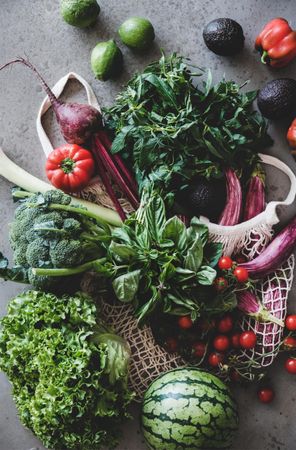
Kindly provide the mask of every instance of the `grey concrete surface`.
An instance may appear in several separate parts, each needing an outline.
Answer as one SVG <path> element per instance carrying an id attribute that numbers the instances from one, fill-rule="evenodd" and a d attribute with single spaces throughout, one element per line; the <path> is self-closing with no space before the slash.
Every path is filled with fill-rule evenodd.
<path id="1" fill-rule="evenodd" d="M 206 1 L 190 0 L 179 1 L 175 0 L 100 0 L 101 13 L 95 27 L 83 31 L 66 25 L 59 16 L 59 2 L 55 0 L 0 0 L 0 64 L 16 56 L 26 54 L 38 67 L 50 84 L 54 84 L 61 76 L 71 70 L 75 71 L 88 79 L 94 88 L 100 102 L 105 105 L 111 104 L 115 95 L 136 69 L 140 70 L 150 61 L 158 57 L 160 48 L 169 53 L 175 51 L 187 56 L 197 65 L 212 68 L 215 81 L 224 76 L 241 82 L 250 79 L 249 88 L 258 88 L 270 79 L 286 76 L 295 77 L 296 61 L 285 69 L 273 71 L 260 64 L 258 55 L 253 51 L 253 42 L 257 32 L 272 17 L 282 16 L 288 19 L 295 25 L 296 5 L 294 0 L 277 1 L 273 0 L 210 0 Z M 296 408 L 296 378 L 283 371 L 283 361 L 280 357 L 270 372 L 276 392 L 276 398 L 273 404 L 268 406 L 259 404 L 256 398 L 256 386 L 235 389 L 240 412 L 240 430 L 231 450 L 294 450 L 296 446 L 295 412 Z M 32 74 L 23 67 L 17 66 L 0 74 L 0 144 L 10 157 L 24 168 L 34 174 L 44 178 L 44 158 L 35 129 L 36 114 L 43 95 Z M 145 55 L 135 55 L 121 45 L 124 55 L 124 73 L 118 80 L 104 83 L 95 80 L 91 72 L 89 62 L 91 50 L 98 41 L 115 37 L 118 26 L 131 15 L 138 15 L 150 18 L 155 27 L 157 38 L 153 49 Z M 2 373 L 0 379 L 0 450 L 41 450 L 45 448 L 20 423 L 11 397 L 9 383 Z M 203 26 L 213 18 L 230 17 L 239 21 L 243 27 L 246 39 L 244 51 L 236 57 L 224 58 L 216 56 L 205 48 L 201 35 Z M 0 249 L 10 256 L 7 240 L 8 225 L 14 209 L 10 196 L 9 184 L 1 178 L 0 183 Z M 268 150 L 271 154 L 277 155 L 295 169 L 295 164 L 289 154 L 285 138 L 287 123 L 271 123 L 271 133 L 275 141 L 274 146 Z M 140 450 L 145 448 L 138 427 L 138 408 L 134 407 L 134 422 L 126 424 L 119 450 Z M 0 282 L 0 314 L 5 314 L 7 300 L 23 289 L 15 284 Z M 282 197 L 287 187 L 283 178 L 273 172 L 269 178 L 269 194 L 274 197 Z M 62 143 L 61 137 L 56 131 L 51 114 L 45 120 L 55 144 Z M 283 212 L 283 220 L 294 215 L 296 208 L 292 207 Z M 294 308 L 295 296 L 293 288 L 289 301 L 290 309 Z M 67 94 L 71 94 L 77 89 L 75 83 Z"/>

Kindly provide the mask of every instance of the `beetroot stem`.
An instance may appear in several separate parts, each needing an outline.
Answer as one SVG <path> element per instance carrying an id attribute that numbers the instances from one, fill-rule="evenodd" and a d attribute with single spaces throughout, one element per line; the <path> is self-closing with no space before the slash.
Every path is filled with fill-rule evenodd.
<path id="1" fill-rule="evenodd" d="M 95 137 L 95 141 L 97 150 L 100 154 L 105 166 L 107 170 L 113 178 L 113 179 L 119 186 L 127 197 L 130 202 L 134 208 L 138 208 L 139 203 L 137 199 L 134 194 L 127 185 L 121 174 L 116 166 L 109 153 L 104 146 L 98 137 Z"/>
<path id="2" fill-rule="evenodd" d="M 105 131 L 101 130 L 98 134 L 99 137 L 102 142 L 106 148 L 109 152 L 110 156 L 121 171 L 123 176 L 125 177 L 126 181 L 130 188 L 133 193 L 134 193 L 135 197 L 138 197 L 138 188 L 136 183 L 132 175 L 125 165 L 121 157 L 117 154 L 113 155 L 110 151 L 112 144 L 108 137 L 108 136 Z"/>
<path id="3" fill-rule="evenodd" d="M 126 216 L 124 211 L 117 198 L 110 181 L 106 172 L 105 173 L 106 168 L 103 159 L 100 154 L 96 149 L 96 145 L 93 140 L 93 154 L 96 160 L 98 169 L 99 175 L 115 207 L 117 212 L 122 220 L 126 220 Z"/>
<path id="4" fill-rule="evenodd" d="M 32 65 L 30 61 L 24 58 L 20 57 L 19 57 L 1 66 L 0 69 L 1 70 L 15 63 L 19 63 L 23 64 L 32 70 L 35 74 L 37 78 L 40 82 L 48 96 L 53 107 L 54 107 L 61 103 L 59 101 L 53 93 L 52 91 L 41 75 L 36 68 Z"/>

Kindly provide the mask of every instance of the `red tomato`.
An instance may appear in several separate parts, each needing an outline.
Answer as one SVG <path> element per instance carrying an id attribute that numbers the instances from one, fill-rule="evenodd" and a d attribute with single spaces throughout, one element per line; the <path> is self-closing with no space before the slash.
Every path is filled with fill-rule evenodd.
<path id="1" fill-rule="evenodd" d="M 283 346 L 287 349 L 295 349 L 296 347 L 296 340 L 295 338 L 291 336 L 287 336 L 284 340 L 283 342 Z"/>
<path id="2" fill-rule="evenodd" d="M 214 352 L 209 355 L 208 360 L 209 364 L 213 367 L 217 367 L 221 362 L 222 364 L 223 359 L 223 355 L 219 353 L 215 352 Z"/>
<path id="3" fill-rule="evenodd" d="M 239 283 L 244 283 L 247 281 L 248 281 L 249 276 L 248 272 L 245 268 L 241 267 L 238 267 L 234 269 L 233 273 Z"/>
<path id="4" fill-rule="evenodd" d="M 287 329 L 291 331 L 295 331 L 296 329 L 296 315 L 289 315 L 286 317 L 285 324 Z"/>
<path id="5" fill-rule="evenodd" d="M 165 342 L 165 347 L 169 353 L 173 353 L 177 351 L 178 345 L 178 344 L 177 340 L 173 337 L 168 337 Z"/>
<path id="6" fill-rule="evenodd" d="M 287 371 L 291 374 L 296 374 L 296 359 L 294 358 L 288 358 L 285 363 L 285 367 Z"/>
<path id="7" fill-rule="evenodd" d="M 241 347 L 245 349 L 251 349 L 255 347 L 257 340 L 256 334 L 252 331 L 246 331 L 242 333 L 241 333 L 239 341 Z"/>
<path id="8" fill-rule="evenodd" d="M 233 348 L 238 348 L 236 349 L 240 348 L 240 333 L 236 333 L 231 336 L 231 343 Z"/>
<path id="9" fill-rule="evenodd" d="M 47 159 L 46 166 L 46 173 L 49 180 L 53 186 L 67 193 L 72 193 L 81 191 L 89 182 L 94 172 L 95 166 L 94 160 L 92 154 L 87 150 L 75 144 L 66 144 L 57 148 L 50 153 Z"/>
<path id="10" fill-rule="evenodd" d="M 206 344 L 200 341 L 199 341 L 192 343 L 193 355 L 196 357 L 201 358 L 204 356 L 206 349 Z"/>
<path id="11" fill-rule="evenodd" d="M 262 389 L 258 390 L 257 394 L 260 401 L 260 402 L 265 403 L 270 403 L 273 401 L 274 397 L 274 391 L 270 388 L 260 388 Z"/>
<path id="12" fill-rule="evenodd" d="M 189 315 L 185 316 L 183 316 L 179 317 L 178 322 L 179 327 L 183 329 L 190 329 L 193 325 L 193 323 Z"/>
<path id="13" fill-rule="evenodd" d="M 219 277 L 214 280 L 214 286 L 217 292 L 221 292 L 225 290 L 228 286 L 228 284 L 227 280 L 223 277 Z"/>
<path id="14" fill-rule="evenodd" d="M 228 256 L 223 256 L 219 259 L 218 263 L 218 267 L 222 270 L 227 270 L 231 268 L 233 263 L 232 259 Z"/>
<path id="15" fill-rule="evenodd" d="M 241 376 L 240 376 L 239 372 L 238 372 L 234 369 L 232 369 L 230 373 L 230 377 L 231 381 L 237 382 L 241 380 Z"/>
<path id="16" fill-rule="evenodd" d="M 224 335 L 218 335 L 214 338 L 213 345 L 216 350 L 224 352 L 225 351 L 230 347 L 230 341 L 228 337 Z"/>
<path id="17" fill-rule="evenodd" d="M 217 327 L 218 331 L 222 333 L 226 333 L 231 331 L 233 327 L 233 320 L 230 314 L 225 314 L 218 322 Z"/>

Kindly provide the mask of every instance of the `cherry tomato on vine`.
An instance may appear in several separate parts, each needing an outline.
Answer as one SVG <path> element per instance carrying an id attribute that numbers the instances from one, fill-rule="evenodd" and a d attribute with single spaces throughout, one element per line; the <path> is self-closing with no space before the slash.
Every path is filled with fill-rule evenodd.
<path id="1" fill-rule="evenodd" d="M 173 337 L 168 337 L 165 342 L 165 347 L 169 353 L 175 353 L 177 351 L 178 345 L 177 339 Z"/>
<path id="2" fill-rule="evenodd" d="M 296 340 L 295 338 L 291 336 L 288 336 L 284 339 L 283 344 L 284 348 L 292 350 L 292 349 L 296 349 Z"/>
<path id="3" fill-rule="evenodd" d="M 291 374 L 296 374 L 296 359 L 294 358 L 288 358 L 285 363 L 285 367 L 287 371 Z"/>
<path id="4" fill-rule="evenodd" d="M 226 333 L 231 331 L 233 327 L 233 320 L 231 315 L 230 314 L 226 314 L 218 321 L 217 326 L 218 331 L 222 333 Z"/>
<path id="5" fill-rule="evenodd" d="M 215 289 L 217 292 L 221 292 L 225 290 L 228 286 L 228 281 L 223 277 L 219 277 L 214 280 L 214 285 Z"/>
<path id="6" fill-rule="evenodd" d="M 246 331 L 242 333 L 241 333 L 239 341 L 241 347 L 245 349 L 251 349 L 255 347 L 257 340 L 256 334 L 252 331 Z"/>
<path id="7" fill-rule="evenodd" d="M 189 315 L 185 316 L 183 316 L 179 317 L 178 322 L 179 327 L 182 329 L 190 329 L 193 325 L 193 323 Z"/>
<path id="8" fill-rule="evenodd" d="M 275 395 L 273 389 L 269 388 L 262 388 L 258 390 L 257 394 L 260 401 L 260 402 L 265 403 L 271 403 L 273 400 Z"/>
<path id="9" fill-rule="evenodd" d="M 237 349 L 241 347 L 240 344 L 240 333 L 236 333 L 231 336 L 231 343 L 233 348 L 237 348 Z"/>
<path id="10" fill-rule="evenodd" d="M 295 331 L 296 329 L 296 315 L 289 315 L 286 317 L 285 324 L 286 328 L 291 331 Z"/>
<path id="11" fill-rule="evenodd" d="M 202 358 L 204 355 L 206 351 L 206 345 L 205 343 L 200 341 L 197 341 L 192 344 L 193 354 L 195 357 Z"/>
<path id="12" fill-rule="evenodd" d="M 215 352 L 214 352 L 209 355 L 208 360 L 209 364 L 213 367 L 217 367 L 221 362 L 222 364 L 223 359 L 223 355 L 219 353 Z"/>
<path id="13" fill-rule="evenodd" d="M 232 259 L 228 256 L 221 256 L 218 262 L 218 267 L 222 270 L 227 270 L 231 268 L 233 263 Z"/>
<path id="14" fill-rule="evenodd" d="M 233 274 L 239 283 L 244 283 L 249 280 L 249 275 L 247 269 L 246 269 L 242 267 L 238 267 L 234 269 Z"/>
<path id="15" fill-rule="evenodd" d="M 230 341 L 228 337 L 224 335 L 217 335 L 214 339 L 213 344 L 214 348 L 218 351 L 224 352 L 225 351 L 230 347 Z"/>

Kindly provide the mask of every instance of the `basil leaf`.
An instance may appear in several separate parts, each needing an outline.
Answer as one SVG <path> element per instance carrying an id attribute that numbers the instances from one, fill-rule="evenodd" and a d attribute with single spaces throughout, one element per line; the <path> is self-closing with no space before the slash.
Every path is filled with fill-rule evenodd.
<path id="1" fill-rule="evenodd" d="M 217 275 L 216 270 L 209 266 L 201 266 L 201 270 L 197 273 L 197 280 L 200 284 L 205 285 L 212 285 L 214 280 L 215 280 L 216 276 Z"/>
<path id="2" fill-rule="evenodd" d="M 198 235 L 202 241 L 203 245 L 207 244 L 209 233 L 207 225 L 201 222 L 197 217 L 194 217 L 191 219 L 190 226 L 187 231 L 188 234 L 198 233 Z"/>
<path id="3" fill-rule="evenodd" d="M 112 143 L 111 152 L 111 153 L 115 154 L 121 151 L 125 146 L 126 140 L 130 131 L 131 131 L 133 127 L 131 126 L 126 126 L 121 129 L 121 130 L 115 137 L 115 138 Z"/>
<path id="4" fill-rule="evenodd" d="M 166 101 L 169 105 L 173 106 L 178 109 L 177 100 L 174 93 L 174 92 L 171 88 L 166 82 L 156 75 L 151 73 L 149 74 L 145 74 L 143 75 L 143 79 L 147 82 L 151 83 L 154 87 L 155 86 L 158 91 Z"/>
<path id="5" fill-rule="evenodd" d="M 221 243 L 217 243 L 211 242 L 205 245 L 204 250 L 204 260 L 208 266 L 213 267 L 213 268 L 217 265 L 218 261 L 222 255 L 223 251 L 223 248 Z"/>
<path id="6" fill-rule="evenodd" d="M 186 228 L 184 224 L 178 217 L 175 216 L 166 221 L 163 227 L 161 236 L 162 240 L 168 240 L 166 239 L 173 241 L 178 248 L 182 251 L 186 246 Z"/>
<path id="7" fill-rule="evenodd" d="M 117 256 L 122 260 L 125 261 L 129 261 L 129 260 L 137 255 L 137 253 L 133 247 L 129 246 L 130 245 L 116 243 L 115 241 L 112 241 L 109 247 L 108 251 Z"/>
<path id="8" fill-rule="evenodd" d="M 198 238 L 196 238 L 196 239 L 192 245 L 187 252 L 187 253 L 184 259 L 185 267 L 187 269 L 197 272 L 201 265 L 203 260 L 203 250 L 202 241 Z"/>
<path id="9" fill-rule="evenodd" d="M 119 276 L 113 280 L 112 284 L 116 297 L 121 301 L 125 303 L 131 302 L 134 298 L 138 290 L 141 273 L 141 270 L 134 270 L 136 271 L 129 272 Z"/>

